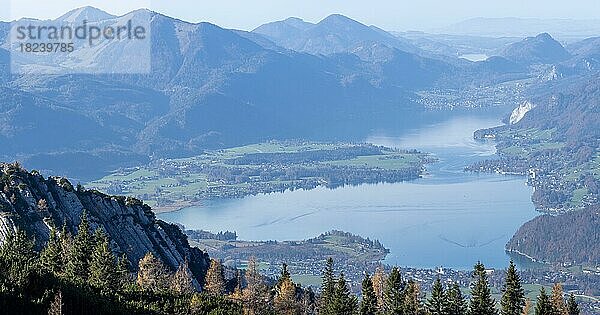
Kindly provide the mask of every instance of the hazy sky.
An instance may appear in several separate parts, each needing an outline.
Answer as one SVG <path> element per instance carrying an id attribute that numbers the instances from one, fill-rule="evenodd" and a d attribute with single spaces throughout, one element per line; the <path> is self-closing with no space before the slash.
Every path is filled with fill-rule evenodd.
<path id="1" fill-rule="evenodd" d="M 420 0 L 293 0 L 122 0 L 61 0 L 57 1 L 25 0 L 0 0 L 0 20 L 6 21 L 23 17 L 54 18 L 71 9 L 87 5 L 95 6 L 113 14 L 123 14 L 134 9 L 144 7 L 191 22 L 208 21 L 224 27 L 250 30 L 263 23 L 294 16 L 315 22 L 332 13 L 341 13 L 369 25 L 373 24 L 388 30 L 422 30 L 443 26 L 472 17 L 525 17 L 550 18 L 600 19 L 600 0 Z"/>

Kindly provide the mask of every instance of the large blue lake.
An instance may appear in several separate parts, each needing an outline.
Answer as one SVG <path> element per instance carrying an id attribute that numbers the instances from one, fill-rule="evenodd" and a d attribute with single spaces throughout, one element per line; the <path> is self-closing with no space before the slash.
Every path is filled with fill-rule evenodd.
<path id="1" fill-rule="evenodd" d="M 483 143 L 473 140 L 473 130 L 501 124 L 497 119 L 462 116 L 448 119 L 442 122 L 397 134 L 375 131 L 365 141 L 377 144 L 402 148 L 414 148 L 434 154 L 440 161 L 427 166 L 428 175 L 416 181 L 392 184 L 371 184 L 333 189 L 319 188 L 309 191 L 299 190 L 227 200 L 211 201 L 203 205 L 158 215 L 162 219 L 183 224 L 188 228 L 215 231 L 227 230 L 236 231 L 242 240 L 299 240 L 313 237 L 333 229 L 343 230 L 381 241 L 391 252 L 385 262 L 395 265 L 428 268 L 443 266 L 460 269 L 470 269 L 475 262 L 480 260 L 490 267 L 505 267 L 509 259 L 503 247 L 521 224 L 537 216 L 531 200 L 532 189 L 526 186 L 524 177 L 464 173 L 463 168 L 473 162 L 493 156 L 496 152 L 493 143 Z"/>

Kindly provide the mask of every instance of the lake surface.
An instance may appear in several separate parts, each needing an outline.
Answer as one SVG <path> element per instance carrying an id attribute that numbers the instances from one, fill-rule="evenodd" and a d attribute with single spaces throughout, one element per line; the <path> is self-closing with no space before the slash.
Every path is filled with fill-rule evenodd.
<path id="1" fill-rule="evenodd" d="M 460 58 L 475 62 L 488 60 L 489 56 L 485 54 L 464 54 L 459 56 L 459 58 Z"/>
<path id="2" fill-rule="evenodd" d="M 537 215 L 531 200 L 532 189 L 526 186 L 524 177 L 464 173 L 463 168 L 472 162 L 490 157 L 495 154 L 494 144 L 474 141 L 472 135 L 474 130 L 501 124 L 497 119 L 470 117 L 459 117 L 396 135 L 383 132 L 375 132 L 365 140 L 377 144 L 402 148 L 414 148 L 434 154 L 440 161 L 427 166 L 429 175 L 415 181 L 392 184 L 370 184 L 329 189 L 323 187 L 308 191 L 298 190 L 226 200 L 208 201 L 205 205 L 157 215 L 162 219 L 183 224 L 188 228 L 209 230 L 215 232 L 225 230 L 236 231 L 242 240 L 299 240 L 313 237 L 333 229 L 343 230 L 381 241 L 391 252 L 385 260 L 389 264 L 422 268 L 446 267 L 469 270 L 478 259 L 490 267 L 503 268 L 510 260 L 503 247 L 520 226 Z"/>

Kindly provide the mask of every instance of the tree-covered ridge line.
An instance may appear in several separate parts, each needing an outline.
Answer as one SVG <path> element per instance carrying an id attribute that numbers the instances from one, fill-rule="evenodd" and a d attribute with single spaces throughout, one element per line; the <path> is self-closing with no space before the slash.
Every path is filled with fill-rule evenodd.
<path id="1" fill-rule="evenodd" d="M 117 257 L 109 248 L 110 241 L 102 229 L 92 231 L 84 212 L 77 234 L 73 236 L 64 228 L 60 231 L 53 229 L 46 246 L 39 252 L 34 249 L 34 244 L 23 231 L 11 232 L 0 246 L 0 304 L 7 313 L 52 314 L 296 314 L 366 315 L 393 314 L 436 315 L 440 314 L 473 315 L 516 315 L 529 314 L 532 304 L 526 300 L 519 275 L 512 261 L 507 269 L 500 307 L 492 297 L 485 267 L 480 263 L 475 264 L 469 297 L 464 296 L 456 283 L 449 283 L 445 286 L 437 279 L 430 294 L 426 299 L 417 282 L 403 279 L 399 269 L 394 267 L 388 275 L 379 268 L 372 277 L 366 274 L 362 284 L 362 293 L 360 297 L 351 294 L 343 273 L 336 275 L 333 260 L 329 259 L 324 269 L 320 294 L 316 294 L 311 288 L 303 288 L 293 282 L 285 264 L 277 280 L 272 284 L 260 275 L 256 260 L 251 260 L 244 272 L 236 270 L 234 278 L 227 280 L 221 261 L 212 260 L 203 285 L 195 283 L 185 261 L 174 273 L 150 252 L 140 259 L 136 268 L 131 268 L 126 257 Z M 535 306 L 535 315 L 577 315 L 581 313 L 572 294 L 566 301 L 560 284 L 556 284 L 549 298 L 542 287 Z"/>
<path id="2" fill-rule="evenodd" d="M 424 171 L 424 165 L 433 161 L 433 157 L 415 150 L 401 150 L 364 143 L 289 141 L 270 141 L 245 146 L 219 150 L 209 151 L 197 156 L 186 158 L 155 160 L 146 165 L 132 169 L 122 170 L 85 185 L 113 194 L 121 194 L 143 199 L 157 211 L 177 209 L 209 199 L 234 198 L 251 195 L 297 189 L 310 189 L 322 186 L 333 188 L 341 186 L 367 183 L 400 182 L 419 178 Z"/>
<path id="3" fill-rule="evenodd" d="M 539 261 L 551 264 L 574 265 L 582 265 L 594 268 L 600 266 L 600 233 L 600 205 L 594 205 L 580 211 L 576 211 L 557 216 L 545 215 L 538 217 L 524 224 L 519 229 L 507 245 L 507 250 L 525 253 L 529 256 Z"/>

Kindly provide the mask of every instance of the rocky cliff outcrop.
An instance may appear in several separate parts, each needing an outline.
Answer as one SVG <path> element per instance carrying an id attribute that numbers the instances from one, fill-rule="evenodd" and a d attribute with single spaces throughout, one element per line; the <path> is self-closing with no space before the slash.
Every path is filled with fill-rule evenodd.
<path id="1" fill-rule="evenodd" d="M 536 107 L 534 104 L 529 101 L 526 101 L 520 105 L 512 111 L 509 121 L 510 124 L 513 125 L 517 123 L 523 119 L 525 115 L 526 114 L 534 108 Z"/>
<path id="2" fill-rule="evenodd" d="M 188 259 L 190 270 L 201 284 L 209 264 L 209 256 L 196 248 L 191 248 L 186 237 L 177 226 L 158 220 L 149 207 L 137 199 L 107 195 L 96 191 L 86 190 L 81 187 L 74 188 L 67 179 L 58 177 L 45 178 L 35 171 L 28 172 L 16 164 L 1 164 L 0 165 L 0 242 L 12 231 L 19 229 L 26 231 L 29 236 L 35 238 L 36 246 L 41 247 L 48 241 L 51 225 L 60 228 L 64 223 L 71 233 L 75 233 L 80 222 L 81 213 L 85 210 L 93 229 L 102 227 L 110 237 L 113 251 L 118 254 L 125 253 L 133 266 L 148 252 L 152 252 L 173 270 Z"/>

